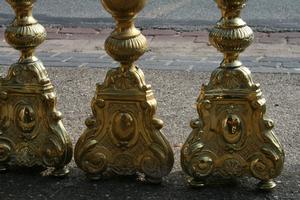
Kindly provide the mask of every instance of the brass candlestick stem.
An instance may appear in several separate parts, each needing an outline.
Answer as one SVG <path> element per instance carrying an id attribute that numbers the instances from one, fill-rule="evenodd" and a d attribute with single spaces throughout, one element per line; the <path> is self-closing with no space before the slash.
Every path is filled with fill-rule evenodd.
<path id="1" fill-rule="evenodd" d="M 54 167 L 53 175 L 58 176 L 62 176 L 68 173 L 68 169 L 64 166 L 69 163 L 72 157 L 72 145 L 69 137 L 66 133 L 61 121 L 61 113 L 56 110 L 56 96 L 45 69 L 41 61 L 34 56 L 34 49 L 44 41 L 46 37 L 46 32 L 43 26 L 37 23 L 32 14 L 32 8 L 35 0 L 7 0 L 16 13 L 16 17 L 11 24 L 6 30 L 5 35 L 6 41 L 13 47 L 22 53 L 18 62 L 12 65 L 9 69 L 8 75 L 0 80 L 0 169 L 5 170 L 11 166 L 30 167 L 40 166 L 45 168 L 48 167 Z"/>
<path id="2" fill-rule="evenodd" d="M 270 189 L 276 186 L 273 179 L 281 173 L 284 161 L 284 152 L 278 140 L 272 131 L 273 125 L 273 121 L 263 118 L 266 110 L 265 100 L 262 96 L 259 84 L 254 84 L 249 69 L 242 65 L 238 58 L 240 53 L 244 51 L 251 43 L 254 37 L 252 31 L 240 17 L 241 9 L 245 6 L 246 0 L 215 0 L 222 11 L 222 17 L 215 27 L 210 33 L 210 43 L 225 55 L 220 67 L 213 72 L 209 84 L 203 86 L 197 103 L 197 109 L 199 114 L 199 118 L 191 122 L 192 132 L 188 138 L 182 149 L 181 161 L 183 169 L 188 176 L 188 182 L 194 186 L 202 186 L 206 184 L 209 177 L 216 175 L 227 178 L 238 177 L 246 175 L 252 176 L 262 181 L 258 186 L 262 189 Z"/>
<path id="3" fill-rule="evenodd" d="M 137 172 L 144 173 L 146 180 L 153 183 L 157 183 L 161 182 L 162 177 L 168 174 L 171 170 L 174 162 L 172 149 L 167 141 L 160 131 L 163 125 L 161 120 L 154 118 L 157 104 L 150 85 L 146 85 L 143 72 L 133 63 L 141 56 L 143 55 L 147 48 L 147 42 L 145 38 L 138 29 L 136 29 L 133 22 L 138 12 L 144 7 L 146 0 L 133 0 L 129 1 L 111 0 L 102 0 L 101 2 L 107 11 L 111 13 L 116 20 L 117 24 L 115 29 L 108 38 L 105 43 L 105 48 L 108 54 L 114 59 L 120 63 L 120 67 L 110 70 L 107 74 L 104 83 L 97 85 L 96 94 L 92 101 L 93 116 L 86 120 L 87 129 L 81 137 L 76 145 L 75 152 L 75 160 L 78 166 L 82 169 L 93 179 L 97 179 L 108 172 L 119 175 L 132 175 Z"/>

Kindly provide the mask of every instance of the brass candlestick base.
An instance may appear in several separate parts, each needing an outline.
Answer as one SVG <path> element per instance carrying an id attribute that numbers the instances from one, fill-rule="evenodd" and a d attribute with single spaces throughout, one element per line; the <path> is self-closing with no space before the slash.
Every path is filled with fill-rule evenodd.
<path id="1" fill-rule="evenodd" d="M 143 72 L 137 66 L 133 64 L 146 50 L 147 44 L 146 38 L 135 27 L 133 23 L 136 13 L 140 11 L 144 6 L 146 0 L 133 0 L 129 1 L 109 0 L 101 0 L 104 7 L 113 15 L 117 22 L 116 28 L 111 35 L 106 41 L 105 46 L 107 53 L 117 61 L 121 63 L 120 67 L 110 70 L 107 74 L 104 83 L 98 85 L 95 96 L 92 102 L 93 117 L 86 119 L 87 129 L 81 137 L 76 145 L 75 152 L 75 160 L 78 166 L 86 172 L 90 178 L 97 179 L 110 172 L 120 175 L 132 175 L 137 172 L 144 173 L 146 180 L 153 183 L 157 183 L 161 182 L 162 177 L 166 175 L 171 171 L 173 164 L 173 154 L 170 145 L 160 131 L 163 125 L 161 120 L 154 118 L 156 107 L 156 101 L 150 86 L 146 85 Z"/>
<path id="2" fill-rule="evenodd" d="M 210 41 L 218 50 L 224 53 L 224 59 L 220 67 L 213 72 L 209 84 L 202 87 L 201 93 L 198 99 L 197 109 L 199 114 L 199 118 L 191 122 L 192 132 L 188 138 L 182 149 L 181 161 L 183 169 L 188 176 L 189 183 L 194 186 L 202 186 L 206 185 L 209 178 L 216 175 L 227 178 L 238 177 L 246 175 L 252 176 L 262 181 L 258 186 L 262 189 L 270 189 L 275 187 L 276 185 L 273 179 L 281 173 L 284 161 L 284 152 L 278 140 L 272 131 L 273 125 L 273 121 L 263 118 L 266 110 L 265 100 L 262 96 L 259 84 L 254 84 L 251 77 L 251 72 L 238 60 L 239 54 L 247 48 L 251 43 L 253 39 L 253 32 L 240 17 L 240 11 L 245 5 L 246 0 L 217 0 L 218 5 L 221 10 L 223 16 L 214 29 L 210 32 Z"/>
<path id="3" fill-rule="evenodd" d="M 5 33 L 6 41 L 16 49 L 21 51 L 21 56 L 18 62 L 10 67 L 7 77 L 1 78 L 0 83 L 0 169 L 5 170 L 11 166 L 28 167 L 34 167 L 38 166 L 47 167 L 54 167 L 53 175 L 58 176 L 62 176 L 68 173 L 68 169 L 65 167 L 70 161 L 72 157 L 72 144 L 61 122 L 61 113 L 56 110 L 56 97 L 54 91 L 42 62 L 33 55 L 34 49 L 44 41 L 46 37 L 46 31 L 32 16 L 32 8 L 35 0 L 7 0 L 16 13 L 16 17 L 12 24 L 7 28 Z"/>

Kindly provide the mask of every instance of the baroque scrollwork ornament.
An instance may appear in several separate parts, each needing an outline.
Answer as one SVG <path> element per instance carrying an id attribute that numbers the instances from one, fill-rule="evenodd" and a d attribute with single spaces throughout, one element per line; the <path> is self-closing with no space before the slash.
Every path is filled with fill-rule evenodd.
<path id="1" fill-rule="evenodd" d="M 66 165 L 71 161 L 72 155 L 72 146 L 71 141 L 61 121 L 62 116 L 60 112 L 56 110 L 56 96 L 52 85 L 45 69 L 41 61 L 34 56 L 34 49 L 44 41 L 46 37 L 46 32 L 43 26 L 38 23 L 32 16 L 32 7 L 36 0 L 5 0 L 11 5 L 15 12 L 16 16 L 12 23 L 8 26 L 5 32 L 6 41 L 13 47 L 21 52 L 18 62 L 10 66 L 7 76 L 0 79 L 0 170 L 4 171 L 12 167 L 27 167 L 31 168 L 35 167 L 50 168 L 54 168 L 51 175 L 60 176 L 65 176 L 68 172 Z"/>
<path id="2" fill-rule="evenodd" d="M 102 3 L 106 10 L 111 13 L 117 22 L 116 28 L 107 39 L 105 43 L 105 48 L 108 54 L 114 59 L 120 63 L 119 67 L 110 70 L 107 74 L 104 83 L 97 85 L 96 94 L 92 101 L 92 107 L 93 115 L 85 121 L 87 128 L 77 143 L 75 149 L 75 160 L 78 166 L 87 173 L 89 178 L 94 179 L 98 179 L 108 174 L 125 175 L 134 175 L 137 173 L 143 173 L 147 182 L 154 183 L 160 183 L 163 177 L 171 171 L 174 161 L 172 149 L 167 141 L 160 131 L 163 125 L 161 120 L 154 118 L 157 104 L 150 86 L 145 83 L 144 74 L 134 63 L 138 58 L 144 54 L 147 48 L 147 42 L 145 38 L 138 29 L 136 29 L 133 22 L 138 12 L 144 8 L 146 0 L 133 0 L 129 1 L 111 0 L 102 0 Z"/>
<path id="3" fill-rule="evenodd" d="M 220 176 L 224 178 L 234 178 L 244 176 L 252 176 L 262 181 L 258 184 L 260 189 L 273 189 L 276 185 L 273 179 L 280 175 L 284 162 L 284 152 L 281 145 L 272 130 L 274 122 L 264 117 L 266 110 L 265 100 L 260 89 L 260 85 L 253 82 L 250 71 L 239 60 L 239 54 L 245 50 L 253 41 L 254 35 L 251 29 L 240 17 L 240 13 L 247 0 L 215 0 L 222 11 L 222 17 L 215 27 L 210 32 L 210 40 L 211 44 L 224 54 L 224 59 L 219 68 L 214 71 L 211 76 L 210 82 L 202 87 L 200 95 L 197 102 L 197 107 L 199 118 L 191 122 L 192 132 L 183 146 L 181 154 L 181 161 L 182 167 L 188 178 L 188 183 L 193 186 L 203 186 L 207 184 L 207 180 L 212 177 Z"/>

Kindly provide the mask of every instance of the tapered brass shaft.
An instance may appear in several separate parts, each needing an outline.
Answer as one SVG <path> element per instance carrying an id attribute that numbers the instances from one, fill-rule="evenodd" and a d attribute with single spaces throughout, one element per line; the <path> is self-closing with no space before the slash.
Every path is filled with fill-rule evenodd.
<path id="1" fill-rule="evenodd" d="M 46 71 L 41 61 L 34 56 L 34 49 L 44 41 L 46 37 L 46 32 L 43 26 L 38 23 L 32 16 L 32 8 L 35 0 L 7 0 L 14 10 L 17 15 L 5 32 L 6 41 L 13 47 L 21 52 L 20 60 L 9 68 L 8 75 L 0 80 L 0 166 L 1 170 L 7 169 L 11 166 L 24 167 L 34 167 L 39 166 L 43 168 L 54 167 L 53 175 L 58 176 L 62 176 L 68 173 L 68 169 L 65 167 L 70 161 L 72 157 L 72 144 L 61 122 L 62 114 L 56 110 L 56 96 L 52 85 L 49 79 Z"/>
<path id="2" fill-rule="evenodd" d="M 171 170 L 174 162 L 172 149 L 167 141 L 160 131 L 163 125 L 161 120 L 154 118 L 156 107 L 156 102 L 150 85 L 145 84 L 144 73 L 134 63 L 138 58 L 144 54 L 147 48 L 147 40 L 135 26 L 133 22 L 138 12 L 144 7 L 146 0 L 133 0 L 129 1 L 111 0 L 102 0 L 102 3 L 106 10 L 112 14 L 116 21 L 116 28 L 107 39 L 105 43 L 105 48 L 108 54 L 114 59 L 120 63 L 120 67 L 110 70 L 107 74 L 104 83 L 97 85 L 96 94 L 92 101 L 93 116 L 86 120 L 87 129 L 81 137 L 76 145 L 75 152 L 75 160 L 78 166 L 86 172 L 90 178 L 96 179 L 110 172 L 119 175 L 132 175 L 138 172 L 145 174 L 146 180 L 153 183 L 157 183 L 161 182 L 162 177 L 166 176 Z"/>
<path id="3" fill-rule="evenodd" d="M 222 12 L 222 17 L 215 27 L 211 31 L 209 36 L 211 44 L 224 54 L 224 59 L 219 68 L 214 71 L 211 76 L 210 82 L 202 87 L 200 95 L 197 102 L 197 110 L 199 114 L 199 118 L 191 122 L 192 132 L 188 138 L 182 149 L 181 158 L 182 168 L 188 176 L 189 183 L 194 186 L 201 186 L 205 185 L 210 177 L 217 175 L 226 178 L 238 177 L 248 175 L 261 180 L 259 187 L 262 189 L 270 189 L 276 186 L 275 182 L 272 179 L 278 176 L 282 171 L 284 160 L 284 152 L 278 140 L 272 131 L 273 123 L 271 120 L 265 119 L 264 115 L 266 110 L 265 100 L 260 89 L 260 85 L 253 82 L 250 71 L 239 60 L 239 54 L 243 51 L 250 45 L 254 38 L 252 30 L 240 17 L 240 13 L 247 0 L 215 0 Z"/>

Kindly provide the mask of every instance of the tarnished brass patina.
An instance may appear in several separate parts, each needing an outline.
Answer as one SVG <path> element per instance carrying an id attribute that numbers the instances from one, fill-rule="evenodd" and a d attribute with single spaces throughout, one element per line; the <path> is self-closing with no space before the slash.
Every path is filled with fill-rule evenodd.
<path id="1" fill-rule="evenodd" d="M 5 35 L 6 41 L 13 47 L 21 52 L 20 60 L 9 68 L 8 75 L 0 80 L 0 170 L 5 170 L 12 166 L 15 167 L 40 167 L 45 168 L 50 167 L 54 168 L 52 174 L 56 176 L 62 176 L 68 173 L 67 165 L 70 161 L 72 157 L 72 146 L 71 141 L 65 130 L 61 121 L 62 115 L 56 109 L 56 96 L 52 85 L 49 79 L 45 68 L 40 60 L 34 56 L 34 49 L 44 41 L 46 37 L 46 32 L 43 26 L 37 23 L 32 14 L 32 8 L 35 0 L 7 0 L 16 13 L 16 17 L 11 24 L 6 30 Z"/>
<path id="2" fill-rule="evenodd" d="M 193 186 L 204 186 L 211 177 L 233 178 L 243 176 L 252 176 L 261 180 L 259 187 L 262 189 L 270 189 L 275 187 L 276 185 L 273 179 L 281 173 L 284 162 L 284 152 L 281 145 L 272 130 L 273 126 L 273 121 L 263 118 L 266 110 L 265 100 L 260 89 L 260 85 L 253 82 L 250 71 L 239 60 L 239 54 L 245 50 L 253 41 L 254 35 L 252 31 L 240 17 L 240 13 L 247 0 L 215 0 L 222 11 L 222 17 L 210 33 L 210 40 L 211 44 L 224 54 L 224 59 L 219 68 L 214 71 L 211 76 L 210 82 L 202 87 L 200 95 L 197 102 L 197 109 L 199 114 L 199 118 L 191 122 L 192 132 L 188 138 L 182 149 L 181 156 L 182 168 L 187 175 L 189 184 Z"/>
<path id="3" fill-rule="evenodd" d="M 108 54 L 114 59 L 120 63 L 120 66 L 109 71 L 106 76 L 104 83 L 97 85 L 96 94 L 92 101 L 92 106 L 93 116 L 86 120 L 87 129 L 80 138 L 75 149 L 75 160 L 78 166 L 87 173 L 89 178 L 98 179 L 107 174 L 126 175 L 133 175 L 138 172 L 144 174 L 147 181 L 153 183 L 159 183 L 163 177 L 171 171 L 174 161 L 172 149 L 167 141 L 160 131 L 163 126 L 163 122 L 161 120 L 154 118 L 157 104 L 150 86 L 145 83 L 144 74 L 134 63 L 138 58 L 144 54 L 147 49 L 147 43 L 146 39 L 134 25 L 134 20 L 138 12 L 144 7 L 146 0 L 132 0 L 128 1 L 112 0 L 102 0 L 102 3 L 106 10 L 111 13 L 116 20 L 117 24 L 115 29 L 108 38 L 105 43 L 105 48 Z"/>

